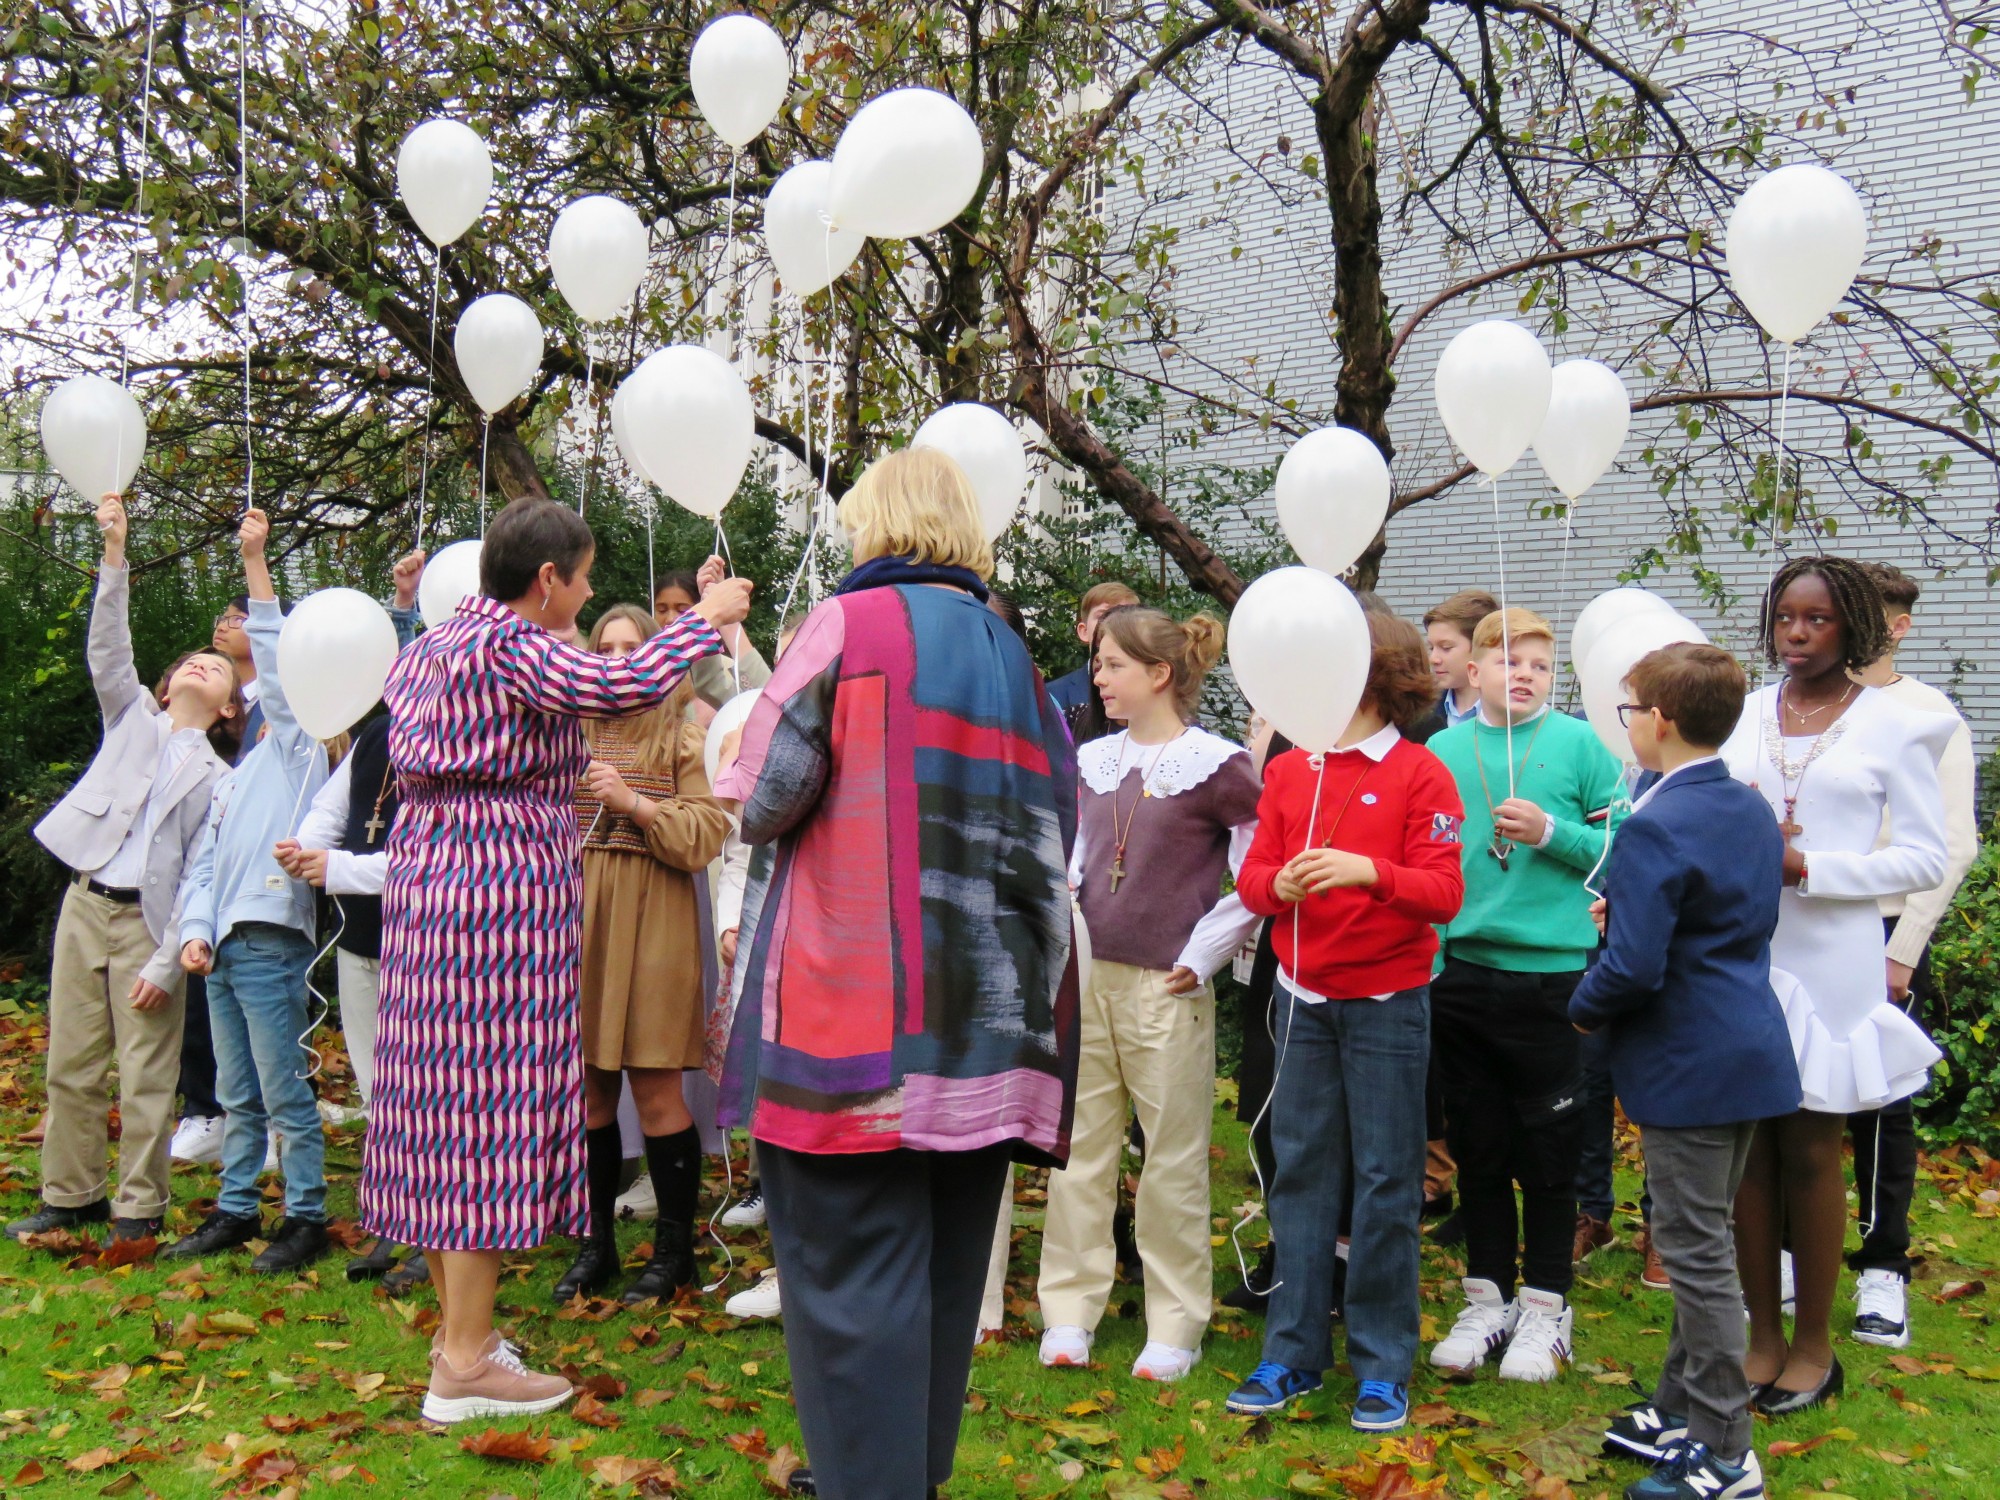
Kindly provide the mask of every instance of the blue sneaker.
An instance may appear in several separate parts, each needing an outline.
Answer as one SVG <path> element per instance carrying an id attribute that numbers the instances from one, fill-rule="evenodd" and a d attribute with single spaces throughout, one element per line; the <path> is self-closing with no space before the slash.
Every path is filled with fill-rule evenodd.
<path id="1" fill-rule="evenodd" d="M 1668 1449 L 1651 1474 L 1625 1488 L 1625 1500 L 1754 1500 L 1767 1494 L 1754 1448 L 1747 1451 L 1739 1463 L 1727 1463 L 1698 1441 L 1684 1440 Z"/>
<path id="2" fill-rule="evenodd" d="M 1409 1421 L 1408 1385 L 1376 1380 L 1366 1380 L 1361 1383 L 1359 1396 L 1351 1413 L 1351 1424 L 1354 1429 L 1367 1432 L 1388 1431 L 1402 1428 Z"/>
<path id="3" fill-rule="evenodd" d="M 1226 1409 L 1235 1414 L 1258 1415 L 1279 1411 L 1294 1400 L 1322 1387 L 1323 1383 L 1320 1373 L 1298 1370 L 1270 1361 L 1263 1361 L 1226 1401 Z"/>

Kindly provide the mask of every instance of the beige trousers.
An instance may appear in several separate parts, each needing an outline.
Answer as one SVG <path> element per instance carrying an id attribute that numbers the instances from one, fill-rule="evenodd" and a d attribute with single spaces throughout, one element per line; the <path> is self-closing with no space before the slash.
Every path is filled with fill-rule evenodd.
<path id="1" fill-rule="evenodd" d="M 157 949 L 139 905 L 114 902 L 73 883 L 65 894 L 54 939 L 47 1066 L 49 1115 L 42 1154 L 43 1198 L 56 1207 L 81 1208 L 108 1196 L 109 1072 L 116 1060 L 121 1118 L 117 1195 L 111 1207 L 115 1217 L 148 1218 L 163 1215 L 170 1201 L 169 1157 L 184 1018 L 184 985 L 176 983 L 165 1005 L 154 1011 L 136 1011 L 128 997 L 134 981 Z"/>
<path id="2" fill-rule="evenodd" d="M 1177 997 L 1164 987 L 1168 973 L 1098 960 L 1081 1000 L 1081 1044 L 1071 1158 L 1066 1169 L 1051 1173 L 1038 1293 L 1045 1327 L 1072 1325 L 1094 1331 L 1107 1303 L 1117 1265 L 1112 1230 L 1129 1100 L 1144 1132 L 1146 1146 L 1137 1195 L 1135 1233 L 1144 1269 L 1148 1339 L 1181 1348 L 1198 1348 L 1210 1320 L 1213 1286 L 1209 1161 L 1214 1096 L 1215 1004 L 1210 987 Z"/>
<path id="3" fill-rule="evenodd" d="M 1011 1255 L 1014 1212 L 1014 1171 L 1010 1166 L 1005 1178 L 991 1251 L 986 1285 L 982 1300 L 979 1327 L 981 1333 L 1003 1329 L 1005 1320 L 1005 1282 Z"/>
<path id="4" fill-rule="evenodd" d="M 336 948 L 337 976 L 341 1024 L 353 1074 L 362 1105 L 365 1110 L 372 1102 L 375 1071 L 374 1063 L 380 992 L 380 962 Z"/>

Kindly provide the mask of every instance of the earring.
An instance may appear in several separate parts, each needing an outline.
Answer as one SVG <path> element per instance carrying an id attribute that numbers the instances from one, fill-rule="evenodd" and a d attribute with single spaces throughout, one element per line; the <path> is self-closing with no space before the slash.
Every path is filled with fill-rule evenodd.
<path id="1" fill-rule="evenodd" d="M 539 611 L 545 615 L 550 601 L 550 591 L 545 587 L 543 593 Z"/>

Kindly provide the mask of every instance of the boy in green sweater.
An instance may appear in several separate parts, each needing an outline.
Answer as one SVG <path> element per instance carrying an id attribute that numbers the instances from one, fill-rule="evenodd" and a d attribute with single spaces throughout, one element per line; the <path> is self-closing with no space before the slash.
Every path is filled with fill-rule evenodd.
<path id="1" fill-rule="evenodd" d="M 1612 804 L 1623 788 L 1622 770 L 1584 721 L 1548 709 L 1555 657 L 1554 632 L 1542 617 L 1519 608 L 1492 613 L 1476 627 L 1470 677 L 1481 698 L 1477 715 L 1434 736 L 1428 746 L 1453 773 L 1467 812 L 1462 838 L 1466 897 L 1459 916 L 1442 929 L 1441 967 L 1432 986 L 1432 1024 L 1466 1233 L 1466 1307 L 1430 1359 L 1437 1368 L 1469 1373 L 1501 1349 L 1500 1379 L 1552 1381 L 1570 1360 L 1574 1185 L 1581 1139 L 1579 1041 L 1566 1009 L 1597 940 L 1584 881 L 1604 855 Z"/>

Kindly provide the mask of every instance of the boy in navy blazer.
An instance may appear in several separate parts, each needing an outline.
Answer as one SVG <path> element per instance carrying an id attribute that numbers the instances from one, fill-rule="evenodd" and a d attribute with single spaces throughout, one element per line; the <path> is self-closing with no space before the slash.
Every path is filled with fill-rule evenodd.
<path id="1" fill-rule="evenodd" d="M 1802 1092 L 1789 1034 L 1770 981 L 1770 937 L 1777 923 L 1783 840 L 1758 793 L 1731 779 L 1717 752 L 1740 716 L 1748 684 L 1735 658 L 1712 646 L 1683 644 L 1652 652 L 1632 667 L 1620 711 L 1638 764 L 1661 774 L 1616 833 L 1607 868 L 1605 948 L 1570 998 L 1570 1019 L 1585 1034 L 1606 1027 L 1613 1080 L 1628 1117 L 1641 1127 L 1653 1201 L 1652 1235 L 1674 1291 L 1675 1315 L 1666 1362 L 1652 1401 L 1630 1408 L 1606 1433 L 1607 1446 L 1656 1461 L 1654 1472 L 1624 1491 L 1629 1500 L 1738 1500 L 1766 1493 L 1751 1439 L 1750 1392 L 1743 1372 L 1745 1329 L 1732 1233 L 1732 1207 L 1758 1121 L 1798 1109 Z"/>

